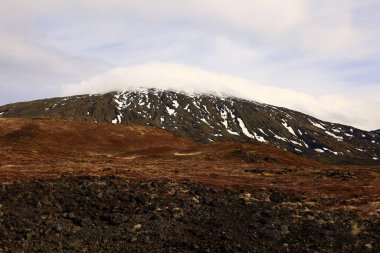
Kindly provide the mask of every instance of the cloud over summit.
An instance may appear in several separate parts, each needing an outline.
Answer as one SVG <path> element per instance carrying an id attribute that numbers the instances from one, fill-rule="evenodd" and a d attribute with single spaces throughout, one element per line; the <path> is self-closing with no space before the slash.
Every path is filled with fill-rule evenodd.
<path id="1" fill-rule="evenodd" d="M 219 95 L 230 95 L 254 101 L 285 107 L 303 112 L 319 118 L 323 120 L 352 125 L 365 129 L 374 129 L 380 122 L 374 121 L 369 121 L 363 111 L 379 116 L 380 114 L 375 108 L 379 108 L 380 103 L 370 102 L 365 99 L 358 99 L 354 101 L 349 97 L 339 94 L 334 93 L 317 96 L 313 96 L 309 94 L 288 89 L 256 83 L 255 81 L 204 70 L 198 67 L 175 64 L 155 62 L 151 62 L 143 65 L 128 67 L 119 67 L 99 75 L 94 76 L 85 81 L 79 83 L 67 84 L 62 87 L 64 95 L 90 94 L 103 93 L 113 91 L 133 90 L 141 88 L 151 88 L 166 89 L 190 93 L 209 93 Z"/>

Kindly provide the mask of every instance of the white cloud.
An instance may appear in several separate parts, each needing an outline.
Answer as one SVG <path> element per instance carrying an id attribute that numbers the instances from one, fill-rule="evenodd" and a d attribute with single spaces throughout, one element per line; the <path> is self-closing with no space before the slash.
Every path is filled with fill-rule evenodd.
<path id="1" fill-rule="evenodd" d="M 262 102 L 293 109 L 313 115 L 324 120 L 351 125 L 368 130 L 374 129 L 380 125 L 380 113 L 377 109 L 380 105 L 380 101 L 372 102 L 362 99 L 353 100 L 340 94 L 327 94 L 318 97 L 288 89 L 259 84 L 251 80 L 243 79 L 228 75 L 211 72 L 195 67 L 191 67 L 183 65 L 154 62 L 132 67 L 116 68 L 103 74 L 92 77 L 87 80 L 77 84 L 68 84 L 63 86 L 63 95 L 88 94 L 100 93 L 118 90 L 132 90 L 141 87 L 150 88 L 169 89 L 191 93 L 200 93 L 227 94 L 255 101 Z"/>
<path id="2" fill-rule="evenodd" d="M 175 0 L 108 0 L 36 0 L 32 1 L 16 0 L 0 0 L 0 103 L 36 98 L 39 93 L 45 97 L 59 95 L 56 88 L 63 83 L 76 82 L 116 66 L 133 66 L 150 61 L 167 62 L 195 66 L 217 72 L 246 78 L 246 80 L 238 79 L 226 75 L 210 78 L 211 73 L 203 74 L 182 66 L 187 71 L 182 71 L 179 65 L 160 67 L 151 64 L 138 67 L 130 67 L 127 72 L 136 72 L 126 77 L 137 82 L 154 82 L 142 74 L 139 78 L 136 73 L 147 70 L 168 83 L 173 82 L 152 70 L 165 68 L 179 73 L 175 82 L 197 84 L 187 74 L 203 76 L 210 84 L 214 83 L 213 90 L 237 92 L 230 84 L 242 83 L 240 90 L 249 91 L 253 99 L 289 107 L 313 114 L 324 119 L 343 122 L 365 128 L 379 128 L 378 97 L 380 79 L 377 74 L 380 70 L 380 21 L 379 14 L 380 4 L 378 0 L 348 0 L 342 1 L 320 0 Z M 123 83 L 126 70 L 121 69 L 106 75 L 100 75 L 98 81 L 91 77 L 91 90 L 103 86 L 102 79 Z M 283 88 L 259 86 L 250 80 Z M 87 92 L 82 84 L 77 92 Z M 274 97 L 269 96 L 274 92 L 281 94 Z M 216 83 L 228 83 L 220 87 Z"/>
<path id="3" fill-rule="evenodd" d="M 372 35 L 362 32 L 362 27 L 354 25 L 353 15 L 358 7 L 375 2 L 371 0 L 362 0 L 360 5 L 355 0 L 348 0 L 343 3 L 323 0 L 289 0 L 285 1 L 271 0 L 195 0 L 191 1 L 181 0 L 174 1 L 170 0 L 153 1 L 149 0 L 110 0 L 105 3 L 103 0 L 58 0 L 54 1 L 38 0 L 29 3 L 21 0 L 13 1 L 3 1 L 0 5 L 0 13 L 3 26 L 11 21 L 13 27 L 33 26 L 41 17 L 48 18 L 58 18 L 66 23 L 70 23 L 72 29 L 80 28 L 89 21 L 95 27 L 104 25 L 113 19 L 112 23 L 123 22 L 126 17 L 137 22 L 145 21 L 157 24 L 177 22 L 193 26 L 203 30 L 210 30 L 234 34 L 243 33 L 247 36 L 265 44 L 274 43 L 276 47 L 296 45 L 304 50 L 317 53 L 331 53 L 337 49 L 345 49 L 354 47 L 360 42 L 358 38 Z M 115 36 L 116 35 L 108 32 L 107 36 L 100 36 L 99 40 Z M 108 26 L 112 32 L 112 24 Z"/>
<path id="4" fill-rule="evenodd" d="M 13 37 L 9 35 L 7 36 L 2 36 L 0 43 L 0 57 L 1 61 L 15 64 L 22 65 L 26 68 L 30 68 L 38 72 L 43 72 L 45 71 L 62 75 L 69 75 L 67 74 L 77 75 L 83 72 L 84 67 L 92 64 L 89 60 L 81 59 L 79 57 L 67 55 L 53 49 L 36 44 L 21 38 Z"/>
<path id="5" fill-rule="evenodd" d="M 20 36 L 16 36 L 12 34 L 5 34 L 0 32 L 0 103 L 6 103 L 49 97 L 56 95 L 59 91 L 59 85 L 62 84 L 62 80 L 69 81 L 79 81 L 91 74 L 105 70 L 105 64 L 100 61 L 95 63 L 91 60 L 82 57 L 61 52 L 57 50 L 34 43 Z"/>

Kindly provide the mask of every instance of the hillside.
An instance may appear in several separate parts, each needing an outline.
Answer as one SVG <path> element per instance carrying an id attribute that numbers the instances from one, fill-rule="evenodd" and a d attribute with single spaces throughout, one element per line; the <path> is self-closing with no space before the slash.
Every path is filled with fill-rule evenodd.
<path id="1" fill-rule="evenodd" d="M 1 170 L 0 181 L 18 180 L 25 181 L 36 179 L 54 179 L 62 176 L 79 175 L 107 176 L 112 175 L 127 178 L 150 180 L 155 179 L 191 180 L 193 182 L 223 187 L 252 188 L 272 188 L 287 192 L 301 193 L 307 199 L 318 199 L 325 195 L 339 199 L 338 205 L 345 204 L 340 200 L 353 198 L 365 206 L 368 200 L 377 196 L 378 191 L 372 187 L 378 184 L 379 176 L 378 166 L 369 167 L 355 166 L 333 166 L 302 157 L 264 144 L 227 142 L 201 144 L 179 136 L 167 131 L 148 126 L 98 124 L 86 122 L 59 120 L 13 119 L 0 119 L 0 166 Z M 359 192 L 362 199 L 356 197 Z M 337 185 L 332 187 L 332 183 Z"/>
<path id="2" fill-rule="evenodd" d="M 378 162 L 380 151 L 380 136 L 372 132 L 363 131 L 349 126 L 322 121 L 310 116 L 284 108 L 244 100 L 232 97 L 220 97 L 206 94 L 192 95 L 170 91 L 166 91 L 151 89 L 144 89 L 135 91 L 117 92 L 95 95 L 86 95 L 47 99 L 0 106 L 0 117 L 17 118 L 71 119 L 101 123 L 149 125 L 168 130 L 181 136 L 189 138 L 201 143 L 221 141 L 258 142 L 272 145 L 281 149 L 302 155 L 336 163 L 349 163 L 370 164 Z"/>

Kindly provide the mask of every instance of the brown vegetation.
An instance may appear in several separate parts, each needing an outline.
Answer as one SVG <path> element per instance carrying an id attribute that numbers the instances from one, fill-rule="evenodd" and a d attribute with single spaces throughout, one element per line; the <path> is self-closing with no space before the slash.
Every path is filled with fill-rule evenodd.
<path id="1" fill-rule="evenodd" d="M 6 182 L 18 180 L 23 181 L 34 179 L 52 179 L 70 175 L 103 176 L 113 176 L 141 180 L 189 180 L 195 183 L 238 190 L 243 189 L 274 189 L 282 192 L 295 194 L 321 209 L 326 208 L 354 211 L 361 213 L 372 214 L 380 211 L 380 167 L 342 166 L 321 163 L 263 144 L 247 144 L 228 142 L 220 142 L 208 144 L 200 144 L 157 128 L 141 126 L 100 124 L 58 120 L 0 119 L 0 182 Z"/>

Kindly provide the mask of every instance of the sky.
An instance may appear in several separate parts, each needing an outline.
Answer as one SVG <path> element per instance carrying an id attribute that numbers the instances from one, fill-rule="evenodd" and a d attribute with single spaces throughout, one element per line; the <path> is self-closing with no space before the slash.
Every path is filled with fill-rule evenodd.
<path id="1" fill-rule="evenodd" d="M 136 88 L 141 86 L 195 92 L 225 93 L 257 101 L 286 107 L 310 114 L 323 120 L 346 124 L 367 130 L 380 129 L 380 0 L 342 0 L 338 1 L 316 0 L 170 0 L 53 0 L 1 0 L 0 5 L 0 104 L 50 97 Z"/>

